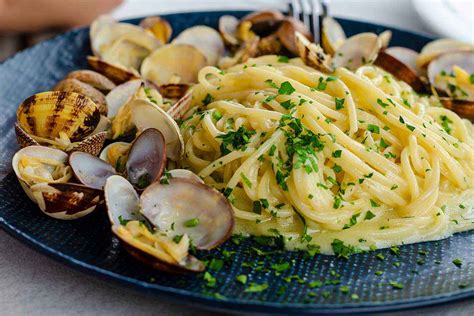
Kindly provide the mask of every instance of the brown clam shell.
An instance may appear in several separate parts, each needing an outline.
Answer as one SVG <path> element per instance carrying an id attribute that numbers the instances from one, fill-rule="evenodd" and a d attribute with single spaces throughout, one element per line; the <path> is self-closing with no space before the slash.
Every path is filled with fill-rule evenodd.
<path id="1" fill-rule="evenodd" d="M 428 93 L 428 89 L 426 83 L 417 75 L 416 71 L 393 56 L 383 51 L 380 51 L 377 58 L 373 64 L 382 68 L 393 75 L 399 80 L 403 81 L 407 83 L 418 93 Z"/>
<path id="2" fill-rule="evenodd" d="M 112 81 L 103 75 L 97 72 L 90 70 L 78 70 L 69 73 L 64 79 L 76 79 L 95 88 L 100 91 L 106 93 L 115 88 L 116 86 Z"/>
<path id="3" fill-rule="evenodd" d="M 252 24 L 251 30 L 259 36 L 264 37 L 269 35 L 277 30 L 281 23 L 285 18 L 281 12 L 274 10 L 269 10 L 267 11 L 260 11 L 251 13 L 245 16 L 241 20 L 240 24 L 247 21 Z"/>
<path id="4" fill-rule="evenodd" d="M 271 34 L 271 35 L 261 38 L 258 44 L 258 55 L 264 55 L 281 54 L 283 49 L 283 46 L 279 39 L 279 37 L 275 34 Z"/>
<path id="5" fill-rule="evenodd" d="M 309 31 L 302 22 L 291 18 L 286 18 L 281 24 L 276 33 L 280 41 L 285 48 L 294 55 L 297 56 L 298 54 L 298 48 L 296 43 L 295 32 L 300 32 L 304 36 L 311 42 L 313 41 L 313 37 Z"/>
<path id="6" fill-rule="evenodd" d="M 42 195 L 44 203 L 44 208 L 43 212 L 50 216 L 61 219 L 75 219 L 86 215 L 93 211 L 101 202 L 102 198 L 102 191 L 92 188 L 87 187 L 83 185 L 71 183 L 51 183 L 46 185 L 54 189 L 55 190 L 42 190 Z"/>
<path id="7" fill-rule="evenodd" d="M 178 120 L 183 118 L 183 117 L 186 113 L 191 107 L 192 103 L 192 91 L 190 90 L 167 111 L 167 112 L 174 120 Z"/>
<path id="8" fill-rule="evenodd" d="M 27 147 L 29 146 L 40 145 L 37 141 L 32 138 L 29 134 L 20 127 L 18 123 L 15 123 L 15 130 L 16 138 L 17 142 L 21 148 Z"/>
<path id="9" fill-rule="evenodd" d="M 95 103 L 99 106 L 100 113 L 107 116 L 107 105 L 106 101 L 105 96 L 102 92 L 90 85 L 73 78 L 68 79 L 64 79 L 58 82 L 53 89 L 55 91 L 60 91 L 73 92 L 89 97 Z"/>
<path id="10" fill-rule="evenodd" d="M 181 99 L 186 93 L 189 90 L 190 86 L 189 84 L 165 84 L 158 87 L 159 94 L 160 93 L 164 98 L 171 99 Z"/>
<path id="11" fill-rule="evenodd" d="M 139 79 L 139 76 L 131 72 L 125 68 L 120 66 L 110 64 L 101 60 L 97 57 L 93 56 L 88 56 L 87 59 L 90 66 L 96 71 L 102 74 L 108 78 L 116 84 L 120 84 L 130 80 Z"/>
<path id="12" fill-rule="evenodd" d="M 444 107 L 456 113 L 461 117 L 471 120 L 471 121 L 474 120 L 474 101 L 466 100 L 458 100 L 445 97 L 441 97 L 440 100 Z"/>
<path id="13" fill-rule="evenodd" d="M 107 136 L 107 132 L 99 132 L 101 133 L 94 134 L 90 136 L 89 136 L 80 142 L 69 151 L 70 152 L 79 151 L 88 153 L 92 155 L 96 156 L 99 154 L 103 147 Z"/>

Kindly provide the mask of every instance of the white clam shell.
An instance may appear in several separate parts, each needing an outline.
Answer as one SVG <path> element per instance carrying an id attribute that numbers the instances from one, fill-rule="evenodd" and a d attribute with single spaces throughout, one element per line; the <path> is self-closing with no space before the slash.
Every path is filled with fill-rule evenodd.
<path id="1" fill-rule="evenodd" d="M 172 169 L 174 170 L 170 170 L 169 172 L 173 178 L 182 178 L 198 182 L 204 184 L 204 181 L 196 174 L 189 170 L 185 169 Z"/>
<path id="2" fill-rule="evenodd" d="M 419 53 L 411 49 L 403 47 L 399 47 L 395 46 L 396 47 L 389 47 L 383 51 L 386 51 L 384 52 L 396 58 L 411 68 L 419 73 L 418 68 L 416 64 L 416 60 L 419 54 Z"/>
<path id="3" fill-rule="evenodd" d="M 333 59 L 333 65 L 336 67 L 346 67 L 351 70 L 355 70 L 364 64 L 373 62 L 376 58 L 382 46 L 380 39 L 375 33 L 361 33 L 351 37 L 345 41 L 343 45 L 338 48 Z"/>
<path id="4" fill-rule="evenodd" d="M 108 118 L 112 118 L 116 116 L 120 108 L 128 102 L 136 94 L 138 90 L 141 86 L 143 82 L 140 78 L 135 80 L 128 81 L 118 86 L 109 92 L 106 97 L 106 100 L 108 108 L 108 115 L 107 113 Z"/>
<path id="5" fill-rule="evenodd" d="M 425 67 L 434 59 L 440 55 L 452 51 L 456 51 L 460 50 L 469 51 L 474 51 L 474 46 L 457 40 L 449 39 L 438 39 L 427 44 L 423 47 L 416 61 L 417 65 L 420 69 Z"/>
<path id="6" fill-rule="evenodd" d="M 112 225 L 120 225 L 120 219 L 125 220 L 144 220 L 139 211 L 140 207 L 139 203 L 140 201 L 137 193 L 130 182 L 121 176 L 115 175 L 108 178 L 104 187 L 104 193 L 108 216 Z"/>

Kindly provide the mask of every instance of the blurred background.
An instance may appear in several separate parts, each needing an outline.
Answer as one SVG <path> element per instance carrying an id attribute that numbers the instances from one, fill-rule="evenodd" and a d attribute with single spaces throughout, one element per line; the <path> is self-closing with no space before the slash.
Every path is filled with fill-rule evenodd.
<path id="1" fill-rule="evenodd" d="M 56 0 L 0 0 L 0 62 L 20 50 L 72 28 L 87 25 L 99 15 L 109 13 L 118 19 L 124 19 L 149 15 L 188 11 L 237 9 L 244 10 L 258 10 L 271 8 L 285 10 L 289 1 L 283 0 L 241 0 L 237 1 L 219 0 L 74 0 L 70 1 Z M 467 42 L 474 43 L 474 0 L 328 0 L 330 13 L 334 16 L 367 21 L 435 35 L 442 37 L 451 37 Z"/>

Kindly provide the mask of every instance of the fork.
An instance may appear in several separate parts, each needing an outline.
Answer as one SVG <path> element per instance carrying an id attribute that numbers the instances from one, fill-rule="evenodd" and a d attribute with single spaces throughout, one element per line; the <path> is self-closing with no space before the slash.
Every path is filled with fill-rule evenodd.
<path id="1" fill-rule="evenodd" d="M 324 17 L 328 15 L 328 9 L 327 0 L 291 0 L 289 4 L 289 10 L 294 19 L 301 21 L 312 34 L 315 42 L 321 42 L 321 31 L 322 21 Z"/>

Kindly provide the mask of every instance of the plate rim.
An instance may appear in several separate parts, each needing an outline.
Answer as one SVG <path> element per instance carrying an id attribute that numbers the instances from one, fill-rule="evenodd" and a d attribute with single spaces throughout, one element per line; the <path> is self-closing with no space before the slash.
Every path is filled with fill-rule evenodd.
<path id="1" fill-rule="evenodd" d="M 0 228 L 30 248 L 80 272 L 113 282 L 122 286 L 132 286 L 133 290 L 145 292 L 174 300 L 187 305 L 222 311 L 244 311 L 248 313 L 259 313 L 312 314 L 330 314 L 380 312 L 404 310 L 457 301 L 474 297 L 474 288 L 461 289 L 446 293 L 421 297 L 395 300 L 390 302 L 361 302 L 338 304 L 323 304 L 283 303 L 250 300 L 224 299 L 219 299 L 206 295 L 182 289 L 149 283 L 125 276 L 76 259 L 60 251 L 56 250 L 37 240 L 7 222 L 4 217 L 0 215 Z M 436 38 L 425 33 L 406 30 L 390 26 L 358 20 L 336 17 L 336 19 L 350 23 L 364 24 L 373 27 L 379 27 L 431 40 Z M 22 51 L 8 58 L 0 64 L 2 66 L 27 53 L 34 47 L 43 45 L 69 34 L 80 32 L 90 27 L 86 26 L 61 34 Z M 163 17 L 212 13 L 221 15 L 228 14 L 239 14 L 253 12 L 245 10 L 226 10 L 224 11 L 205 11 L 181 12 L 162 14 Z M 128 22 L 136 22 L 144 17 L 122 20 Z M 0 177 L 2 183 L 5 177 Z"/>

